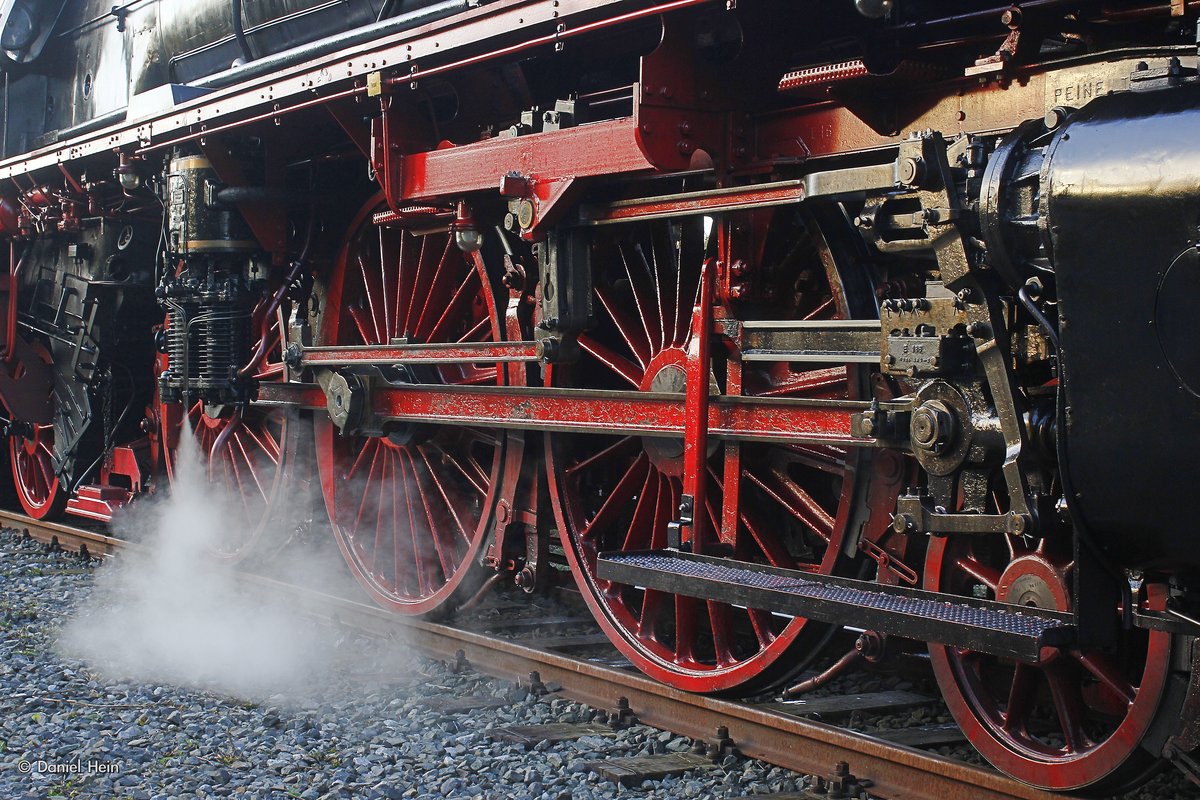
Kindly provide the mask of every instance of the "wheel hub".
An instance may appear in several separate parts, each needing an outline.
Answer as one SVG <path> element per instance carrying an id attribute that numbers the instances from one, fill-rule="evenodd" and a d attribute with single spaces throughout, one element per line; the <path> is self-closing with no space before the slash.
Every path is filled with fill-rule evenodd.
<path id="1" fill-rule="evenodd" d="M 1050 610 L 1070 611 L 1070 585 L 1064 569 L 1050 560 L 1037 555 L 1026 555 L 1012 561 L 1004 571 L 998 584 L 997 599 L 1001 602 Z"/>
<path id="2" fill-rule="evenodd" d="M 685 394 L 687 381 L 686 364 L 686 353 L 681 348 L 670 348 L 661 352 L 651 361 L 640 387 L 642 391 L 681 395 Z M 645 451 L 658 470 L 671 477 L 683 477 L 683 456 L 685 447 L 684 438 L 644 436 L 642 440 Z M 710 373 L 710 394 L 717 391 L 715 376 Z M 716 452 L 717 442 L 710 440 L 708 450 L 709 457 Z"/>
<path id="3" fill-rule="evenodd" d="M 1064 568 L 1044 556 L 1032 554 L 1014 559 L 1004 571 L 997 585 L 997 599 L 1001 602 L 1047 610 L 1070 611 L 1071 595 L 1069 578 Z M 1039 662 L 1045 664 L 1054 661 L 1060 654 L 1058 648 L 1047 647 L 1041 650 Z"/>
<path id="4" fill-rule="evenodd" d="M 663 474 L 676 476 L 683 475 L 683 451 L 684 440 L 661 437 L 642 437 L 642 443 L 650 460 Z M 688 385 L 688 375 L 680 363 L 664 362 L 653 372 L 646 371 L 649 379 L 646 383 L 647 391 L 671 393 L 669 395 L 682 395 Z"/>

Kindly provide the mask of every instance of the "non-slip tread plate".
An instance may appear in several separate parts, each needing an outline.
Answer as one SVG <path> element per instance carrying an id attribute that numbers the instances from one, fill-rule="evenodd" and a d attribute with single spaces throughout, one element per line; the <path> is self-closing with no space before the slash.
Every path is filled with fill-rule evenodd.
<path id="1" fill-rule="evenodd" d="M 606 561 L 650 570 L 671 573 L 684 578 L 694 578 L 781 592 L 809 599 L 924 617 L 931 620 L 1004 632 L 1036 639 L 1051 629 L 1063 627 L 1067 624 L 1057 620 L 1010 611 L 983 608 L 952 602 L 900 596 L 864 589 L 825 584 L 815 581 L 664 555 L 645 553 L 605 555 Z"/>

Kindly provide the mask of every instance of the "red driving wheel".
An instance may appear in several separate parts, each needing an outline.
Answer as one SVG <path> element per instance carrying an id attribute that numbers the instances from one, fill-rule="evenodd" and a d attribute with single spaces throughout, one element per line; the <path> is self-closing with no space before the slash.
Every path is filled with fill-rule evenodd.
<path id="1" fill-rule="evenodd" d="M 316 421 L 317 453 L 323 492 L 336 539 L 352 572 L 378 604 L 402 614 L 423 614 L 453 606 L 459 591 L 473 586 L 490 513 L 495 502 L 504 452 L 502 432 L 465 426 L 404 424 L 381 436 L 344 436 L 321 414 Z M 373 214 L 386 208 L 378 197 L 364 207 L 351 226 L 330 279 L 321 319 L 321 343 L 331 345 L 478 342 L 499 340 L 500 325 L 492 291 L 479 253 L 463 253 L 447 230 L 421 233 L 374 223 Z M 502 382 L 502 371 L 496 364 L 427 366 L 418 370 L 384 369 L 386 380 L 454 385 L 494 385 Z"/>
<path id="2" fill-rule="evenodd" d="M 1116 652 L 1046 647 L 1037 663 L 1014 661 L 955 647 L 930 645 L 930 653 L 937 680 L 952 714 L 973 745 L 996 767 L 1023 782 L 1043 788 L 1064 791 L 1088 789 L 1089 794 L 1115 794 L 1144 779 L 1160 762 L 1141 745 L 1161 711 L 1171 667 L 1171 634 L 1135 629 L 1123 632 Z M 1011 537 L 933 537 L 927 551 L 925 589 L 1061 610 L 1070 610 L 1073 561 L 1044 542 L 1032 548 Z M 1147 583 L 1142 608 L 1161 611 L 1166 605 L 1167 586 Z"/>
<path id="3" fill-rule="evenodd" d="M 582 593 L 608 637 L 634 665 L 657 680 L 688 691 L 742 693 L 764 690 L 793 675 L 810 659 L 829 631 L 828 626 L 756 610 L 609 582 L 595 577 L 597 553 L 665 548 L 668 523 L 677 517 L 683 485 L 683 440 L 557 432 L 547 437 L 547 460 L 552 502 L 563 545 Z M 548 380 L 556 386 L 647 392 L 683 392 L 691 316 L 706 248 L 701 218 L 623 226 L 613 235 L 598 237 L 592 252 L 596 325 L 578 336 L 582 355 L 578 364 L 553 367 Z M 855 514 L 857 453 L 825 445 L 720 444 L 712 440 L 708 459 L 707 540 L 692 544 L 697 551 L 781 567 L 830 574 L 849 568 L 842 548 Z M 835 319 L 849 316 L 848 291 L 829 246 L 811 217 L 789 213 L 772 216 L 758 278 L 769 289 L 750 302 L 732 304 L 730 311 L 748 318 Z M 712 388 L 749 395 L 789 398 L 843 398 L 860 395 L 861 370 L 846 365 L 746 362 L 740 372 L 720 355 L 713 361 Z"/>
<path id="4" fill-rule="evenodd" d="M 54 464 L 54 430 L 52 425 L 33 424 L 28 436 L 15 436 L 10 443 L 10 455 L 14 483 L 21 506 L 28 515 L 36 519 L 49 520 L 61 516 L 65 509 L 68 498 L 68 493 L 55 473 Z"/>
<path id="5" fill-rule="evenodd" d="M 52 424 L 32 423 L 26 426 L 15 428 L 9 443 L 10 466 L 17 497 L 26 514 L 38 520 L 51 520 L 63 516 L 69 497 L 69 492 L 62 484 L 55 470 L 54 439 L 54 428 Z M 52 362 L 49 354 L 41 344 L 34 344 L 30 349 L 33 357 L 39 358 L 48 363 Z M 18 360 L 17 369 L 22 368 Z"/>

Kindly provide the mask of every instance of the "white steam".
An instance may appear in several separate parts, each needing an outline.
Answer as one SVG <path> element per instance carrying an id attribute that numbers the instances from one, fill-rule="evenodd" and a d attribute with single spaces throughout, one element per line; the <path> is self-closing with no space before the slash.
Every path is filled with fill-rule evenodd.
<path id="1" fill-rule="evenodd" d="M 252 524 L 241 504 L 219 482 L 209 483 L 194 436 L 184 430 L 176 458 L 177 478 L 169 493 L 135 503 L 113 522 L 118 536 L 140 543 L 140 548 L 125 551 L 98 570 L 93 595 L 65 626 L 59 643 L 62 649 L 114 677 L 184 685 L 253 697 L 299 692 L 331 664 L 333 635 L 312 621 L 273 603 L 238 582 L 231 568 L 208 555 L 224 536 L 243 534 L 236 527 Z M 309 586 L 320 570 L 304 563 Z"/>

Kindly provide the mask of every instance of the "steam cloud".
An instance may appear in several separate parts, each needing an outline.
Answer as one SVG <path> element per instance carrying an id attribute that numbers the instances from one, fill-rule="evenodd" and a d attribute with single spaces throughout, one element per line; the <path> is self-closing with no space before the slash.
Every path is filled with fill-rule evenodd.
<path id="1" fill-rule="evenodd" d="M 230 568 L 213 559 L 208 553 L 232 527 L 249 524 L 241 504 L 219 483 L 209 483 L 194 437 L 184 431 L 176 459 L 178 476 L 169 493 L 137 502 L 114 520 L 117 535 L 142 544 L 138 549 L 125 551 L 98 570 L 92 597 L 63 628 L 59 648 L 114 677 L 191 686 L 252 698 L 303 692 L 303 687 L 332 665 L 334 633 L 238 584 Z M 330 582 L 316 576 L 331 567 L 309 562 L 292 566 L 308 573 L 303 580 L 309 585 L 328 586 Z"/>

